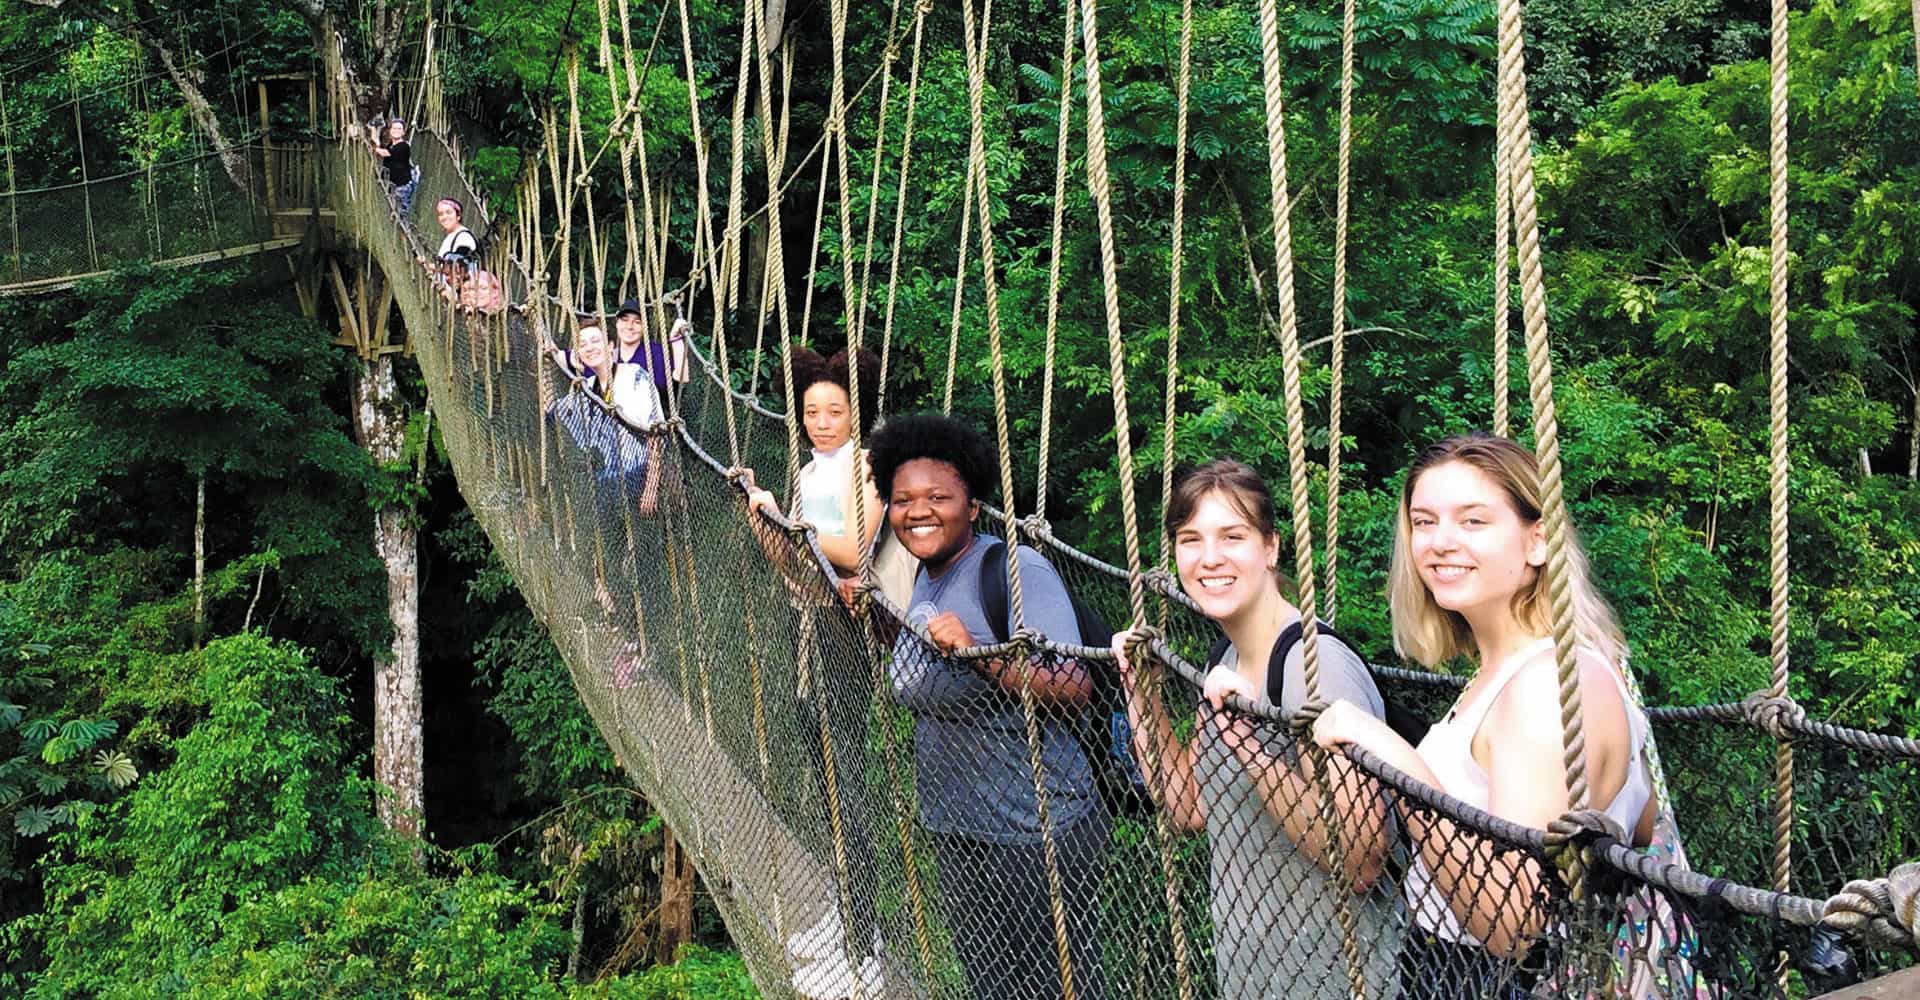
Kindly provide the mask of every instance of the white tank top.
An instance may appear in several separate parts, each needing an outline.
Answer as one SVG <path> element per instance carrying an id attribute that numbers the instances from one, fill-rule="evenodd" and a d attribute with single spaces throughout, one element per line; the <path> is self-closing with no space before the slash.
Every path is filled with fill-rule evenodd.
<path id="1" fill-rule="evenodd" d="M 1507 686 L 1522 670 L 1554 665 L 1552 638 L 1545 637 L 1513 654 L 1471 705 L 1462 708 L 1458 700 L 1445 718 L 1433 724 L 1416 751 L 1438 778 L 1440 790 L 1479 809 L 1490 809 L 1490 783 L 1488 774 L 1473 757 L 1472 742 L 1490 710 Z M 1635 829 L 1652 792 L 1644 751 L 1649 738 L 1649 722 L 1616 669 L 1609 671 L 1627 708 L 1631 754 L 1625 783 L 1604 812 L 1630 832 Z M 1406 876 L 1405 893 L 1416 924 L 1442 939 L 1479 946 L 1484 943 L 1464 929 L 1432 879 L 1430 872 L 1416 854 Z"/>

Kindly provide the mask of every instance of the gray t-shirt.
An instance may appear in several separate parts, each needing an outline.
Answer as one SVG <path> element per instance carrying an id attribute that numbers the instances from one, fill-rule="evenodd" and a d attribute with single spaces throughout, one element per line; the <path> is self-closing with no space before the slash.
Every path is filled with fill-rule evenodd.
<path id="1" fill-rule="evenodd" d="M 954 660 L 927 646 L 909 630 L 900 633 L 889 670 L 894 696 L 916 716 L 915 746 L 921 821 L 930 830 L 1000 844 L 1035 844 L 1042 839 L 1024 715 L 1018 696 L 987 678 L 974 663 Z M 909 621 L 923 624 L 945 611 L 957 615 L 977 645 L 996 641 L 980 593 L 981 559 L 998 538 L 977 533 L 971 546 L 936 579 L 919 569 L 907 607 Z M 1042 708 L 1039 719 L 1043 776 L 1054 830 L 1066 829 L 1099 806 L 1091 768 L 1066 720 Z M 1056 570 L 1039 552 L 1024 546 L 1019 549 L 1025 625 L 1054 642 L 1075 644 L 1081 641 L 1070 597 Z M 999 631 L 1011 635 L 1010 621 Z"/>
<path id="2" fill-rule="evenodd" d="M 1296 847 L 1266 809 L 1240 757 L 1219 736 L 1223 731 L 1202 701 L 1194 768 L 1206 809 L 1211 855 L 1212 899 L 1216 963 L 1223 998 L 1284 998 L 1306 1000 L 1347 995 L 1346 960 L 1338 911 L 1338 890 L 1331 875 Z M 1373 890 L 1348 900 L 1358 920 L 1359 947 L 1367 962 L 1368 996 L 1396 996 L 1395 974 L 1405 920 L 1396 891 L 1377 884 Z M 1376 716 L 1384 716 L 1384 704 L 1364 662 L 1347 646 L 1322 634 L 1318 643 L 1321 691 L 1326 702 L 1344 698 Z M 1296 740 L 1284 724 L 1256 718 L 1253 728 L 1267 757 L 1298 767 Z M 1281 711 L 1290 714 L 1307 700 L 1302 644 L 1296 644 L 1286 657 Z M 1233 670 L 1238 662 L 1237 651 L 1230 647 L 1220 666 Z M 1257 701 L 1262 708 L 1274 707 L 1264 693 Z"/>

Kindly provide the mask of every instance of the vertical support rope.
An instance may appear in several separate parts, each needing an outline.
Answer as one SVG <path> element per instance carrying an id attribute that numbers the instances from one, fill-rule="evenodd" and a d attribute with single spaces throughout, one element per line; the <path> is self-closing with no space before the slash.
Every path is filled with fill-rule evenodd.
<path id="1" fill-rule="evenodd" d="M 913 47 L 909 78 L 907 107 L 898 176 L 887 300 L 883 323 L 878 396 L 875 406 L 876 412 L 884 414 L 887 385 L 887 378 L 897 293 L 908 179 L 911 158 L 921 63 L 923 28 L 926 15 L 931 11 L 932 0 L 915 0 Z"/>
<path id="2" fill-rule="evenodd" d="M 1504 129 L 1496 128 L 1493 273 L 1493 352 L 1491 377 L 1493 433 L 1502 437 L 1512 437 L 1509 405 L 1510 359 L 1510 302 L 1512 205 L 1509 138 Z"/>
<path id="3" fill-rule="evenodd" d="M 1003 352 L 991 218 L 991 194 L 986 173 L 983 91 L 991 18 L 991 0 L 983 0 L 977 28 L 972 0 L 962 0 L 963 34 L 967 67 L 970 130 L 968 170 L 977 200 L 983 288 L 988 325 L 997 453 L 1002 495 L 1006 498 L 1005 517 L 1011 633 L 1017 636 L 1024 631 L 1023 595 L 1019 561 L 1019 525 L 1015 513 Z M 1048 887 L 1057 966 L 1065 1000 L 1078 998 L 1071 951 L 1058 846 L 1054 833 L 1050 797 L 1044 783 L 1045 772 L 1037 710 L 1031 685 L 1033 665 L 1030 658 L 1021 664 L 1022 680 L 1020 695 Z M 1016 643 L 1017 656 L 1029 657 L 1025 643 Z"/>
<path id="4" fill-rule="evenodd" d="M 1128 570 L 1131 621 L 1141 626 L 1146 622 L 1143 575 L 1137 523 L 1137 512 L 1118 295 L 1118 277 L 1106 145 L 1104 106 L 1098 38 L 1098 0 L 1082 0 L 1082 37 L 1086 78 L 1087 178 L 1098 225 L 1110 382 L 1114 412 L 1114 429 Z M 1157 812 L 1156 831 L 1171 923 L 1174 928 L 1173 943 L 1179 1000 L 1192 1000 L 1194 989 L 1183 908 L 1172 865 L 1171 832 L 1163 811 Z M 1191 21 L 1183 9 L 1183 34 Z"/>
<path id="5" fill-rule="evenodd" d="M 863 334 L 867 318 L 867 302 L 871 279 L 875 233 L 878 216 L 878 201 L 886 140 L 886 128 L 892 88 L 893 64 L 897 57 L 897 30 L 901 0 L 891 0 L 890 15 L 885 37 L 886 46 L 882 54 L 881 87 L 870 178 L 868 187 L 865 226 L 857 301 L 851 311 L 852 320 L 860 327 L 859 333 Z M 843 200 L 849 197 L 845 177 L 847 149 L 843 146 L 841 150 L 842 170 L 841 196 Z M 845 101 L 843 97 L 838 103 L 842 107 L 841 136 L 845 139 L 844 109 Z M 842 49 L 844 45 L 844 15 L 840 35 Z M 848 331 L 849 344 L 857 339 L 852 331 Z M 853 297 L 854 291 L 850 286 L 843 294 Z M 844 91 L 844 84 L 841 75 L 835 74 Z M 843 245 L 843 257 L 851 248 Z"/>
<path id="6" fill-rule="evenodd" d="M 1336 230 L 1332 288 L 1329 408 L 1328 470 L 1324 559 L 1325 597 L 1325 620 L 1336 625 L 1338 598 L 1339 509 L 1342 474 L 1342 414 L 1346 324 L 1348 239 L 1349 235 L 1352 109 L 1356 0 L 1343 0 L 1343 12 L 1340 100 L 1339 105 Z"/>
<path id="7" fill-rule="evenodd" d="M 942 400 L 942 413 L 951 413 L 955 387 L 959 336 L 963 308 L 967 258 L 970 244 L 970 226 L 973 213 L 974 189 L 975 180 L 973 171 L 969 169 L 964 180 L 959 240 Z"/>
<path id="8" fill-rule="evenodd" d="M 1057 345 L 1064 216 L 1074 74 L 1077 3 L 1069 0 L 1065 5 L 1056 145 L 1056 156 L 1047 297 L 1046 326 L 1039 443 L 1035 491 L 1035 517 L 1044 521 L 1048 496 L 1050 447 Z"/>
<path id="9" fill-rule="evenodd" d="M 1789 473 L 1787 372 L 1788 350 L 1788 194 L 1789 26 L 1787 0 L 1773 0 L 1771 7 L 1770 82 L 1770 347 L 1769 354 L 1770 647 L 1772 670 L 1769 696 L 1778 699 L 1790 699 L 1789 627 L 1790 623 L 1789 556 Z M 1794 751 L 1791 735 L 1776 730 L 1773 866 L 1774 891 L 1785 894 L 1790 890 L 1794 793 Z M 1776 978 L 1782 992 L 1788 987 L 1789 963 L 1784 950 L 1777 961 Z"/>
<path id="10" fill-rule="evenodd" d="M 1259 11 L 1271 211 L 1275 254 L 1275 275 L 1283 365 L 1283 385 L 1299 605 L 1302 618 L 1302 651 L 1308 703 L 1322 704 L 1321 694 L 1311 508 L 1307 462 L 1298 321 L 1290 221 L 1292 204 L 1289 191 L 1285 133 L 1284 78 L 1280 60 L 1278 19 L 1275 0 L 1260 0 Z M 1327 754 L 1305 739 L 1308 781 L 1315 789 L 1321 819 L 1329 829 L 1328 845 L 1338 890 L 1337 911 L 1349 988 L 1354 996 L 1366 996 L 1365 960 L 1358 937 L 1358 921 L 1339 858 L 1344 842 L 1342 825 L 1325 780 L 1332 768 Z"/>
<path id="11" fill-rule="evenodd" d="M 1176 129 L 1173 207 L 1170 246 L 1167 346 L 1162 437 L 1161 506 L 1163 512 L 1170 501 L 1173 487 L 1179 347 L 1184 248 L 1184 226 L 1187 152 L 1189 128 L 1192 27 L 1192 0 L 1182 0 L 1176 79 Z M 1164 571 L 1173 565 L 1173 540 L 1163 529 L 1160 533 L 1160 566 Z"/>
<path id="12" fill-rule="evenodd" d="M 1547 568 L 1561 710 L 1563 753 L 1571 809 L 1584 808 L 1588 800 L 1584 727 L 1566 543 L 1568 529 L 1554 399 L 1526 85 L 1521 0 L 1499 0 L 1500 128 L 1507 142 L 1520 271 L 1530 395 L 1543 496 L 1542 512 L 1548 547 Z"/>
<path id="13" fill-rule="evenodd" d="M 17 179 L 14 165 L 12 132 L 4 79 L 0 79 L 0 147 L 4 147 L 9 215 L 9 224 L 16 281 L 24 281 L 23 259 L 19 237 Z M 1920 13 L 1920 5 L 1915 10 Z"/>
<path id="14" fill-rule="evenodd" d="M 80 99 L 77 88 L 77 78 L 69 74 L 70 89 L 78 156 L 80 166 L 86 241 L 91 270 L 99 270 L 99 258 L 91 202 L 91 185 L 88 168 Z"/>

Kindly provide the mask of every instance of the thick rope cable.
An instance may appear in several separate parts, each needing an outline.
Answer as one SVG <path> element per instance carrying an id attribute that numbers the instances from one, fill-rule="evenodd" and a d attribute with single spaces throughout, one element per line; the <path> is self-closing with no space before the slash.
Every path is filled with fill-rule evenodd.
<path id="1" fill-rule="evenodd" d="M 887 299 L 883 321 L 878 394 L 875 405 L 876 413 L 884 415 L 901 254 L 903 244 L 907 191 L 919 88 L 924 20 L 932 6 L 932 0 L 915 0 L 912 55 L 909 76 L 907 105 L 898 175 Z"/>
<path id="2" fill-rule="evenodd" d="M 1342 478 L 1342 412 L 1345 354 L 1352 125 L 1356 1 L 1344 0 L 1341 51 L 1341 76 L 1339 105 L 1336 227 L 1332 285 L 1331 338 L 1325 540 L 1324 552 L 1325 620 L 1330 624 L 1337 624 L 1340 493 Z"/>
<path id="3" fill-rule="evenodd" d="M 1773 0 L 1771 7 L 1770 79 L 1770 335 L 1769 406 L 1770 608 L 1771 698 L 1791 703 L 1789 645 L 1790 605 L 1789 546 L 1789 481 L 1787 370 L 1788 356 L 1788 192 L 1789 28 L 1787 0 Z M 1794 754 L 1792 737 L 1783 732 L 1775 732 L 1775 787 L 1772 872 L 1775 892 L 1790 892 L 1794 798 Z M 1788 984 L 1789 962 L 1783 950 L 1777 962 L 1776 981 L 1783 992 Z"/>
<path id="4" fill-rule="evenodd" d="M 1059 80 L 1059 105 L 1057 125 L 1046 312 L 1040 429 L 1035 487 L 1035 518 L 1044 523 L 1049 493 L 1051 429 L 1053 410 L 1060 300 L 1060 281 L 1063 252 L 1063 233 L 1075 61 L 1077 3 L 1070 0 L 1065 5 L 1062 51 Z"/>
<path id="5" fill-rule="evenodd" d="M 1081 0 L 1082 16 L 1081 34 L 1086 78 L 1087 179 L 1098 226 L 1104 314 L 1106 327 L 1116 455 L 1121 495 L 1131 621 L 1140 629 L 1147 625 L 1136 499 L 1118 289 L 1118 278 L 1098 33 L 1098 0 Z M 1155 826 L 1163 877 L 1167 884 L 1166 901 L 1174 931 L 1172 942 L 1179 1000 L 1190 1000 L 1194 995 L 1193 973 L 1182 902 L 1175 879 L 1172 851 L 1172 832 L 1164 810 L 1156 810 Z M 1190 14 L 1183 9 L 1183 35 L 1191 24 Z"/>
<path id="6" fill-rule="evenodd" d="M 885 35 L 887 43 L 881 57 L 881 87 L 870 178 L 867 190 L 865 230 L 862 246 L 858 294 L 850 313 L 851 320 L 860 327 L 863 334 L 866 322 L 878 212 L 878 204 L 887 133 L 886 129 L 893 81 L 893 65 L 897 57 L 896 34 L 899 18 L 901 0 L 891 0 L 888 26 Z M 849 199 L 844 175 L 848 150 L 843 146 L 841 150 L 842 170 L 842 200 Z M 845 137 L 844 104 L 842 100 L 840 132 Z M 851 299 L 855 293 L 851 286 L 843 293 Z M 842 255 L 850 254 L 850 247 L 843 243 Z M 856 339 L 851 328 L 848 332 L 849 343 Z"/>
<path id="7" fill-rule="evenodd" d="M 1494 168 L 1495 190 L 1493 270 L 1493 353 L 1491 379 L 1493 432 L 1500 437 L 1511 437 L 1509 386 L 1511 376 L 1510 349 L 1510 302 L 1512 205 L 1509 138 L 1504 129 L 1496 128 L 1496 148 Z"/>
<path id="8" fill-rule="evenodd" d="M 1305 443 L 1305 428 L 1293 252 L 1291 242 L 1291 212 L 1285 134 L 1284 76 L 1280 60 L 1278 19 L 1275 0 L 1260 0 L 1259 11 L 1270 203 L 1275 253 L 1275 275 L 1283 365 L 1283 388 L 1299 607 L 1302 618 L 1302 652 L 1307 701 L 1295 724 L 1307 725 L 1325 705 L 1321 691 L 1310 490 Z M 1338 896 L 1336 903 L 1348 984 L 1353 996 L 1367 995 L 1366 965 L 1344 866 L 1339 861 L 1345 841 L 1343 825 L 1325 781 L 1332 769 L 1327 753 L 1311 740 L 1303 740 L 1308 782 L 1314 787 L 1321 820 L 1329 829 L 1328 845 Z"/>
<path id="9" fill-rule="evenodd" d="M 1032 687 L 1031 643 L 1026 634 L 1019 557 L 1019 523 L 1013 512 L 1014 485 L 1011 460 L 1004 357 L 1000 320 L 991 213 L 991 194 L 986 172 L 983 90 L 992 12 L 991 0 L 983 0 L 977 26 L 972 0 L 962 0 L 970 127 L 968 169 L 977 201 L 983 290 L 988 326 L 997 455 L 1002 495 L 1007 498 L 1005 551 L 1008 565 L 1010 632 L 1014 638 L 1012 656 L 1021 661 L 1021 702 L 1048 888 L 1057 967 L 1065 1000 L 1075 1000 L 1079 995 L 1072 956 L 1058 846 L 1053 825 L 1051 797 L 1047 789 L 1037 708 Z"/>
<path id="10" fill-rule="evenodd" d="M 1499 0 L 1500 130 L 1506 134 L 1518 248 L 1530 394 L 1543 497 L 1542 510 L 1548 549 L 1547 571 L 1561 710 L 1563 758 L 1569 792 L 1569 810 L 1586 809 L 1589 796 L 1577 648 L 1566 544 L 1569 533 L 1564 494 L 1553 385 L 1526 86 L 1521 0 Z"/>
<path id="11" fill-rule="evenodd" d="M 946 359 L 945 375 L 942 396 L 942 412 L 948 414 L 952 411 L 957 369 L 959 336 L 963 311 L 968 252 L 970 247 L 970 227 L 973 214 L 974 188 L 975 180 L 973 171 L 969 168 L 963 183 L 959 240 Z"/>
<path id="12" fill-rule="evenodd" d="M 1162 438 L 1161 503 L 1163 513 L 1173 494 L 1180 327 L 1182 300 L 1187 153 L 1189 129 L 1192 28 L 1192 0 L 1182 0 L 1175 93 L 1176 109 L 1176 131 L 1172 221 L 1170 243 L 1168 323 Z M 1173 538 L 1163 528 L 1160 537 L 1160 568 L 1167 571 L 1173 564 Z M 1164 629 L 1165 606 L 1162 602 L 1162 625 Z"/>

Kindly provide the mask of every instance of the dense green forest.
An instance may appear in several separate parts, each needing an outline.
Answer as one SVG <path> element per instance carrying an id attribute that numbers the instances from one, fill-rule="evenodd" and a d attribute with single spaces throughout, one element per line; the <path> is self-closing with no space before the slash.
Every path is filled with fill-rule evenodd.
<path id="1" fill-rule="evenodd" d="M 569 673 L 459 496 L 410 365 L 396 365 L 407 428 L 399 454 L 372 458 L 352 428 L 354 360 L 300 304 L 283 262 L 266 257 L 211 268 L 126 272 L 43 296 L 0 301 L 0 995 L 745 997 L 753 991 L 712 906 L 696 895 L 688 928 L 665 927 L 671 830 L 627 783 L 572 689 Z M 1531 97 L 1569 499 L 1605 590 L 1621 612 L 1650 702 L 1691 705 L 1741 699 L 1766 679 L 1767 10 L 1738 0 L 1540 0 L 1527 9 Z M 1896 0 L 1812 1 L 1792 16 L 1794 693 L 1816 718 L 1920 736 L 1920 143 L 1920 94 L 1910 9 Z M 1491 380 L 1493 5 L 1479 0 L 1380 0 L 1359 5 L 1345 385 L 1340 628 L 1386 658 L 1384 579 L 1399 471 L 1427 440 L 1489 424 Z M 255 129 L 254 82 L 313 68 L 315 18 L 335 13 L 390 79 L 418 67 L 423 5 L 287 0 L 0 0 L 0 68 L 10 191 L 49 188 L 192 156 Z M 1085 181 L 1084 112 L 1069 131 L 1056 419 L 1040 423 L 1058 100 L 1085 78 L 1061 72 L 1058 3 L 996 3 L 988 68 L 989 164 L 1022 509 L 1044 488 L 1055 528 L 1093 553 L 1117 559 L 1121 536 L 1097 244 Z M 1181 462 L 1231 453 L 1279 480 L 1286 474 L 1255 4 L 1235 0 L 1196 12 L 1176 450 Z M 1151 518 L 1157 491 L 1174 175 L 1177 2 L 1137 0 L 1100 11 L 1138 472 Z M 434 7 L 444 42 L 434 72 L 469 133 L 469 169 L 503 212 L 543 142 L 542 117 L 564 94 L 563 52 L 578 42 L 588 128 L 612 119 L 591 6 L 556 0 L 455 0 Z M 895 291 L 892 411 L 940 402 L 969 135 L 957 5 L 930 12 L 903 237 Z M 1327 407 L 1340 16 L 1336 5 L 1283 5 L 1295 251 L 1311 425 Z M 393 633 L 374 514 L 397 511 L 418 534 L 425 836 L 385 827 L 370 764 L 374 677 Z M 648 155 L 677 221 L 694 218 L 699 184 L 677 21 L 666 19 L 661 67 L 646 83 Z M 831 223 L 808 261 L 819 176 L 804 170 L 787 192 L 785 275 L 794 300 L 812 290 L 812 339 L 842 341 L 841 241 Z M 690 66 L 710 149 L 728 144 L 740 12 L 702 0 L 690 4 Z M 827 101 L 828 5 L 787 4 L 795 149 L 821 134 Z M 977 259 L 962 302 L 958 411 L 992 414 Z M 726 318 L 743 388 L 778 384 L 747 307 Z M 889 5 L 855 6 L 848 59 L 864 75 L 885 56 Z M 880 138 L 870 106 L 852 118 L 852 176 L 868 178 Z M 618 163 L 602 162 L 590 189 L 596 214 L 619 217 Z M 896 107 L 876 178 L 891 192 L 906 134 Z M 292 100 L 270 112 L 282 135 L 310 127 Z M 672 265 L 693 261 L 691 223 L 668 244 Z M 662 11 L 636 4 L 629 29 L 644 41 Z M 1053 443 L 1049 481 L 1033 482 L 1041 435 Z M 747 189 L 765 194 L 765 162 L 749 156 Z M 706 181 L 722 190 L 726 157 L 712 156 Z M 1525 425 L 1525 381 L 1514 373 L 1517 425 Z"/>

